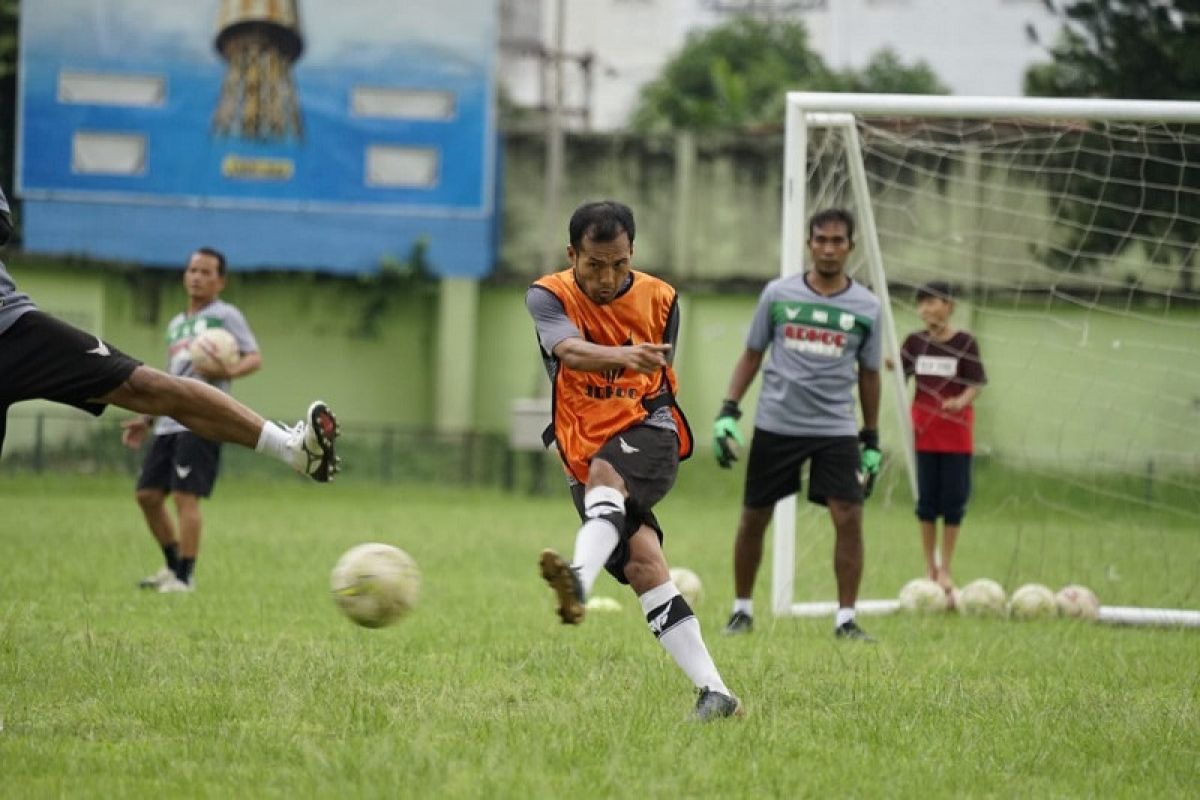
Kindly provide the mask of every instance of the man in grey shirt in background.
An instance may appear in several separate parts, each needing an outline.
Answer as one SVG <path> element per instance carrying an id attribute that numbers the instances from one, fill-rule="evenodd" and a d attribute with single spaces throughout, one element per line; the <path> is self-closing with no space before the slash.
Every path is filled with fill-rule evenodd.
<path id="1" fill-rule="evenodd" d="M 305 418 L 290 428 L 269 421 L 220 390 L 201 381 L 172 375 L 143 365 L 102 340 L 38 310 L 29 297 L 19 291 L 6 269 L 0 262 L 0 451 L 3 445 L 8 407 L 19 401 L 42 399 L 70 405 L 98 416 L 111 404 L 142 414 L 172 417 L 197 435 L 211 440 L 236 443 L 270 455 L 319 482 L 329 482 L 340 467 L 334 448 L 339 426 L 331 410 L 321 400 L 310 404 Z M 0 190 L 0 247 L 8 241 L 12 228 L 8 202 Z"/>
<path id="2" fill-rule="evenodd" d="M 880 393 L 880 302 L 874 294 L 845 274 L 845 264 L 853 247 L 854 219 L 845 209 L 827 209 L 814 214 L 808 224 L 808 244 L 813 266 L 806 272 L 770 281 L 760 296 L 743 354 L 734 368 L 726 397 L 714 427 L 714 452 L 721 466 L 728 469 L 736 456 L 730 441 L 743 442 L 736 423 L 741 414 L 738 404 L 759 370 L 769 346 L 748 461 L 743 505 L 734 551 L 736 596 L 726 633 L 750 633 L 753 622 L 752 597 L 765 531 L 777 501 L 800 491 L 800 466 L 810 461 L 809 501 L 827 506 L 836 532 L 834 563 L 839 603 L 834 630 L 839 638 L 872 641 L 855 622 L 855 607 L 863 566 L 863 504 L 881 464 L 877 430 Z M 853 391 L 856 383 L 863 416 L 862 430 L 856 426 Z"/>
<path id="3" fill-rule="evenodd" d="M 163 552 L 165 567 L 140 582 L 139 586 L 162 593 L 187 592 L 194 589 L 193 572 L 198 554 L 203 524 L 200 500 L 212 495 L 219 472 L 221 443 L 199 437 L 171 417 L 137 416 L 123 423 L 122 443 L 133 449 L 139 449 L 153 423 L 153 438 L 136 485 L 136 499 L 150 531 Z M 192 253 L 182 276 L 187 298 L 186 309 L 175 315 L 167 325 L 167 373 L 204 381 L 228 394 L 233 380 L 258 371 L 262 362 L 257 342 L 241 310 L 219 298 L 226 285 L 226 260 L 222 252 L 203 246 Z M 215 359 L 197 362 L 191 355 L 196 338 L 212 328 L 227 331 L 237 343 L 238 360 L 229 367 Z M 166 495 L 171 495 L 176 509 L 177 525 L 166 510 Z"/>

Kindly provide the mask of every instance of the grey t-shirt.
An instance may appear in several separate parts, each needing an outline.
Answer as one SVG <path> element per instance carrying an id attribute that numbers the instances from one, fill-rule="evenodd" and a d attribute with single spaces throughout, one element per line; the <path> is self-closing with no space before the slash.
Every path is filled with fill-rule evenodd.
<path id="1" fill-rule="evenodd" d="M 226 329 L 236 339 L 240 353 L 244 355 L 258 351 L 257 342 L 242 313 L 235 306 L 217 299 L 190 315 L 184 312 L 175 315 L 167 326 L 166 338 L 168 350 L 167 372 L 173 375 L 196 378 L 208 382 L 225 392 L 229 393 L 231 381 L 227 380 L 209 381 L 194 371 L 190 353 L 190 344 L 195 337 L 208 328 L 219 327 Z M 163 416 L 157 419 L 154 429 L 156 435 L 184 432 L 188 429 L 170 417 Z"/>
<path id="2" fill-rule="evenodd" d="M 804 273 L 770 281 L 760 296 L 746 342 L 746 348 L 764 353 L 770 347 L 763 371 L 763 380 L 754 426 L 775 434 L 795 436 L 856 436 L 855 389 L 859 368 L 878 371 L 881 363 L 880 300 L 867 288 L 852 280 L 846 289 L 830 297 L 818 293 L 809 286 Z"/>
<path id="3" fill-rule="evenodd" d="M 567 315 L 561 301 L 550 291 L 540 286 L 530 286 L 526 296 L 526 307 L 534 321 L 545 369 L 553 385 L 560 362 L 553 355 L 554 348 L 563 341 L 570 338 L 585 338 Z M 672 348 L 668 355 L 668 362 L 673 361 L 678 336 L 679 320 L 677 305 L 669 317 L 664 335 L 664 343 L 671 344 Z M 645 424 L 678 432 L 670 407 L 664 407 L 653 412 Z"/>
<path id="4" fill-rule="evenodd" d="M 7 330 L 21 315 L 36 308 L 31 299 L 25 294 L 18 291 L 14 281 L 8 273 L 4 264 L 0 261 L 0 334 Z M 0 188 L 0 214 L 6 218 L 10 217 L 10 209 L 6 198 Z"/>

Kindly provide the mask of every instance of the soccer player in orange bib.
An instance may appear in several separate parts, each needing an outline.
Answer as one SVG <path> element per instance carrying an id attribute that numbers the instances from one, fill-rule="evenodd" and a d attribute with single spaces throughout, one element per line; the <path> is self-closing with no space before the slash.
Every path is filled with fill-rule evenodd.
<path id="1" fill-rule="evenodd" d="M 602 568 L 636 593 L 651 631 L 700 692 L 695 712 L 702 721 L 742 714 L 742 704 L 724 683 L 703 641 L 698 620 L 672 581 L 661 544 L 664 533 L 652 510 L 674 485 L 680 460 L 691 455 L 692 433 L 675 400 L 676 379 L 671 360 L 680 322 L 676 293 L 667 283 L 633 268 L 634 218 L 631 210 L 619 202 L 607 201 L 584 204 L 575 210 L 569 224 L 568 269 L 542 277 L 527 292 L 526 305 L 534 321 L 545 367 L 553 385 L 553 421 L 546 441 L 555 443 L 563 461 L 575 506 L 583 522 L 577 534 L 571 563 L 549 548 L 540 555 L 541 574 L 557 596 L 559 616 L 565 624 L 577 625 L 584 619 L 586 600 Z"/>

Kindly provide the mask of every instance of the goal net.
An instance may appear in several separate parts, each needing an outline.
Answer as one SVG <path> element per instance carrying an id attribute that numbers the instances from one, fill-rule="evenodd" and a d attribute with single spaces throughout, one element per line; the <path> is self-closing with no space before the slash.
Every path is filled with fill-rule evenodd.
<path id="1" fill-rule="evenodd" d="M 1023 583 L 1088 585 L 1099 595 L 1112 621 L 1182 621 L 1200 625 L 1200 612 L 1169 612 L 1200 605 L 1200 103 L 797 94 L 788 96 L 782 260 L 784 275 L 804 268 L 807 215 L 822 207 L 846 206 L 859 221 L 850 274 L 871 286 L 884 302 L 884 350 L 894 361 L 886 376 L 881 424 L 888 466 L 865 512 L 868 535 L 867 580 L 861 610 L 889 611 L 900 583 L 924 573 L 916 522 L 911 513 L 916 490 L 908 404 L 912 394 L 896 355 L 904 336 L 923 327 L 915 312 L 914 287 L 932 280 L 947 281 L 957 297 L 953 323 L 975 334 L 990 381 L 976 403 L 974 489 L 953 569 L 958 583 L 989 576 L 1012 590 Z M 833 605 L 816 603 L 805 563 L 811 547 L 797 553 L 797 507 L 794 497 L 776 507 L 772 603 L 776 615 L 824 613 Z M 829 528 L 815 510 L 803 509 L 817 527 Z"/>

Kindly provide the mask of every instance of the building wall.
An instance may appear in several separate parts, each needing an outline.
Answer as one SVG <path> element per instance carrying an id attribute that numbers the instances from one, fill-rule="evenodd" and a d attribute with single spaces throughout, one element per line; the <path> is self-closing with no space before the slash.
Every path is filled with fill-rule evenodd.
<path id="1" fill-rule="evenodd" d="M 564 51 L 572 55 L 591 54 L 591 93 L 585 90 L 583 73 L 574 62 L 566 69 L 567 106 L 590 105 L 590 124 L 595 131 L 623 128 L 637 102 L 640 87 L 657 76 L 668 59 L 684 45 L 688 32 L 705 30 L 727 19 L 731 13 L 753 9 L 760 15 L 799 19 L 809 27 L 812 46 L 832 69 L 862 68 L 877 50 L 890 46 L 906 62 L 925 60 L 955 95 L 1021 96 L 1024 71 L 1031 64 L 1045 59 L 1043 50 L 1026 37 L 1026 25 L 1031 26 L 1047 44 L 1054 41 L 1059 26 L 1040 0 L 794 0 L 783 2 L 764 0 L 502 0 L 501 29 L 526 42 L 537 36 L 544 49 L 553 49 L 558 4 L 564 9 Z M 520 55 L 511 45 L 502 57 L 500 79 L 509 95 L 519 104 L 532 107 L 550 99 L 542 94 L 540 65 L 549 63 L 528 49 Z"/>
<path id="2" fill-rule="evenodd" d="M 956 318 L 979 335 L 991 381 L 980 402 L 977 440 L 981 450 L 1009 458 L 1112 465 L 1141 461 L 1194 464 L 1200 449 L 1200 374 L 1179 367 L 1200 321 L 1196 308 L 1169 309 L 1151 304 L 1127 308 L 1093 307 L 1056 290 L 991 298 L 985 306 L 961 302 Z M 676 360 L 682 383 L 680 398 L 704 451 L 709 423 L 721 400 L 762 284 L 778 274 L 779 152 L 778 143 L 649 141 L 597 136 L 569 138 L 569 176 L 560 244 L 566 249 L 566 214 L 577 199 L 612 195 L 629 201 L 637 211 L 636 264 L 682 286 L 683 326 Z M 447 377 L 438 362 L 439 308 L 459 309 L 441 302 L 438 282 L 339 279 L 312 275 L 234 274 L 224 296 L 243 309 L 260 340 L 265 369 L 235 385 L 236 395 L 271 418 L 294 420 L 317 395 L 334 404 L 346 426 L 428 429 L 437 424 L 437 385 Z M 503 276 L 478 287 L 471 349 L 474 388 L 466 387 L 474 431 L 507 432 L 514 400 L 546 394 L 547 384 L 522 299 L 540 253 L 540 149 L 535 137 L 514 136 L 507 141 L 506 229 L 502 247 Z M 163 328 L 185 300 L 178 272 L 106 271 L 94 265 L 36 261 L 6 256 L 15 280 L 46 309 L 94 331 L 151 366 L 165 363 Z M 1031 229 L 1020 239 L 986 245 L 1006 249 L 1005 262 L 988 250 L 975 266 L 944 258 L 939 239 L 902 236 L 906 223 L 920 217 L 944 222 L 947 232 L 968 223 L 954 215 L 977 216 L 972 224 L 1006 224 L 1003 202 L 1027 204 L 1030 197 L 1011 199 L 997 189 L 996 198 L 976 205 L 987 214 L 968 211 L 967 198 L 939 194 L 881 215 L 881 225 L 899 232 L 883 242 L 900 334 L 918 327 L 905 283 L 934 276 L 1039 288 L 1027 244 L 1044 233 Z M 30 442 L 34 415 L 50 404 L 19 404 L 9 414 L 7 453 Z M 86 432 L 91 418 L 54 406 L 63 437 Z M 884 441 L 895 442 L 897 426 L 889 386 L 883 405 Z M 1023 263 L 1030 274 L 1012 272 L 1009 265 Z M 756 387 L 744 404 L 753 408 Z"/>
<path id="3" fill-rule="evenodd" d="M 1200 469 L 1200 376 L 1179 368 L 1177 349 L 1163 332 L 1200 329 L 1200 312 L 1183 308 L 1167 316 L 1089 310 L 1071 302 L 1046 303 L 1039 306 L 975 308 L 962 302 L 955 317 L 978 335 L 990 381 L 978 404 L 976 450 L 1015 462 L 1095 470 L 1123 468 Z M 264 369 L 235 384 L 235 395 L 273 419 L 295 420 L 309 399 L 319 395 L 333 404 L 347 429 L 366 432 L 386 427 L 426 431 L 434 425 L 432 307 L 426 291 L 396 288 L 373 336 L 361 333 L 362 308 L 372 297 L 354 285 L 323 286 L 252 276 L 236 282 L 227 296 L 245 310 L 263 346 Z M 515 400 L 545 395 L 547 387 L 532 327 L 523 307 L 524 285 L 491 285 L 479 292 L 473 410 L 475 431 L 506 434 Z M 707 433 L 743 343 L 757 295 L 750 286 L 745 292 L 686 291 L 681 295 L 683 322 L 676 363 L 681 380 L 680 400 L 697 437 L 697 458 L 708 458 Z M 161 363 L 161 328 L 135 319 L 140 302 L 129 280 L 65 266 L 28 267 L 15 259 L 12 273 L 49 311 L 90 305 L 98 293 L 104 297 L 103 335 L 134 356 Z M 23 403 L 10 410 L 6 454 L 29 447 L 38 413 L 52 414 L 45 431 L 49 439 L 84 441 L 97 425 L 89 416 L 50 403 Z M 884 443 L 894 448 L 899 432 L 891 383 L 885 380 L 881 425 Z M 904 299 L 896 307 L 900 335 L 920 326 Z M 742 405 L 753 410 L 759 389 L 757 380 Z M 173 298 L 163 298 L 163 313 L 178 307 Z M 121 418 L 125 412 L 111 410 L 108 419 Z M 749 433 L 752 413 L 743 424 Z"/>

